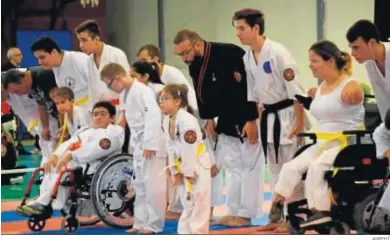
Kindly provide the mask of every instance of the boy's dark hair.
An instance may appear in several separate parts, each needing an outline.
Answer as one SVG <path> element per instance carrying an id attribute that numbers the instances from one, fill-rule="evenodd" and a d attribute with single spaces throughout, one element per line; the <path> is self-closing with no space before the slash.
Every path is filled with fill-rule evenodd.
<path id="1" fill-rule="evenodd" d="M 265 28 L 265 24 L 264 15 L 262 11 L 257 9 L 253 9 L 247 8 L 238 11 L 234 13 L 234 15 L 232 18 L 232 23 L 234 26 L 234 21 L 244 19 L 248 25 L 252 28 L 256 25 L 259 25 L 260 30 L 259 34 L 262 35 L 263 35 Z"/>
<path id="2" fill-rule="evenodd" d="M 111 118 L 112 117 L 116 115 L 116 109 L 114 105 L 109 102 L 105 101 L 101 101 L 96 103 L 95 103 L 93 107 L 92 112 L 97 108 L 105 108 L 109 113 Z"/>
<path id="3" fill-rule="evenodd" d="M 75 32 L 78 34 L 82 32 L 87 32 L 91 37 L 93 39 L 101 34 L 99 25 L 98 24 L 96 20 L 90 19 L 81 23 L 75 28 Z"/>
<path id="4" fill-rule="evenodd" d="M 48 53 L 52 53 L 53 50 L 57 50 L 57 52 L 61 53 L 61 49 L 58 44 L 53 38 L 46 36 L 42 37 L 41 37 L 35 40 L 30 47 L 31 51 L 33 52 L 38 51 L 40 50 Z"/>
<path id="5" fill-rule="evenodd" d="M 7 90 L 9 84 L 21 84 L 22 80 L 25 76 L 25 73 L 16 69 L 11 69 L 7 71 L 2 73 L 1 80 L 1 82 L 5 90 Z"/>
<path id="6" fill-rule="evenodd" d="M 379 43 L 380 41 L 380 36 L 379 31 L 375 25 L 375 24 L 368 20 L 359 20 L 350 27 L 347 32 L 346 36 L 347 40 L 351 43 L 355 41 L 360 37 L 366 42 L 367 42 L 371 39 L 375 39 L 374 40 Z"/>
<path id="7" fill-rule="evenodd" d="M 143 46 L 138 50 L 137 55 L 138 56 L 143 50 L 147 50 L 147 51 L 151 58 L 152 58 L 156 57 L 161 58 L 161 54 L 160 49 L 159 47 L 153 44 L 147 44 Z"/>

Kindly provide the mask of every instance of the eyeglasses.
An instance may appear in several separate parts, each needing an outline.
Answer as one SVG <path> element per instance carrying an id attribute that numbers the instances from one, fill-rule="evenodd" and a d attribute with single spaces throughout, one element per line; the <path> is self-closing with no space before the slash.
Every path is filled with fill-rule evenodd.
<path id="1" fill-rule="evenodd" d="M 190 49 L 186 51 L 184 51 L 175 55 L 182 57 L 183 57 L 188 55 L 192 52 L 195 47 L 196 42 L 192 44 Z"/>
<path id="2" fill-rule="evenodd" d="M 159 97 L 159 103 L 163 103 L 169 100 L 173 99 L 173 97 L 167 96 L 163 96 Z"/>
<path id="3" fill-rule="evenodd" d="M 107 85 L 107 86 L 110 90 L 114 90 L 112 88 L 112 85 L 114 81 L 117 77 L 116 75 L 115 77 L 113 77 Z"/>

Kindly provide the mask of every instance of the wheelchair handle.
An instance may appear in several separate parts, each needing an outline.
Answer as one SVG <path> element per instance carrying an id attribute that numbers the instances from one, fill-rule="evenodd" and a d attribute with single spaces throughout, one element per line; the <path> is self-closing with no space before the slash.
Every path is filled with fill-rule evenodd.
<path id="1" fill-rule="evenodd" d="M 313 140 L 316 141 L 317 139 L 317 137 L 315 133 L 298 133 L 297 136 L 300 137 L 308 137 Z"/>

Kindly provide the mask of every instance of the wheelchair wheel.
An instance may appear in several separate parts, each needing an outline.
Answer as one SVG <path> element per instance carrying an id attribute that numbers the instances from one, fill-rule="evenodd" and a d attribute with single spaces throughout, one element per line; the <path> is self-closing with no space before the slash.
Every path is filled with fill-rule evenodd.
<path id="1" fill-rule="evenodd" d="M 33 232 L 38 232 L 42 231 L 42 230 L 45 226 L 46 220 L 42 219 L 37 219 L 30 217 L 27 222 L 28 226 L 29 229 Z"/>
<path id="2" fill-rule="evenodd" d="M 79 228 L 80 227 L 80 223 L 77 218 L 73 218 L 69 216 L 67 217 L 62 219 L 61 224 L 61 228 L 64 232 L 68 234 L 72 234 L 76 232 Z"/>
<path id="3" fill-rule="evenodd" d="M 390 215 L 386 214 L 378 209 L 375 205 L 375 201 L 377 197 L 376 193 L 368 195 L 363 201 L 356 204 L 353 210 L 353 217 L 355 228 L 358 233 L 371 232 L 373 231 L 378 233 L 383 232 L 390 228 Z M 370 225 L 369 225 L 371 213 L 375 210 L 375 214 L 372 216 L 372 220 Z"/>
<path id="4" fill-rule="evenodd" d="M 81 227 L 94 225 L 100 222 L 100 218 L 99 217 L 95 212 L 94 206 L 92 201 L 88 199 L 83 199 L 79 198 L 78 200 L 78 204 L 76 213 L 76 217 L 79 222 Z M 71 205 L 71 201 L 69 200 L 62 211 L 61 212 L 62 216 L 65 218 L 69 215 L 69 210 Z"/>
<path id="5" fill-rule="evenodd" d="M 347 235 L 351 234 L 350 229 L 350 228 L 347 223 L 341 222 L 340 222 L 331 227 L 329 233 L 331 235 Z"/>
<path id="6" fill-rule="evenodd" d="M 91 186 L 91 199 L 93 202 L 94 208 L 96 213 L 105 224 L 114 228 L 123 229 L 131 228 L 133 224 L 133 211 L 134 195 L 133 181 L 134 177 L 133 160 L 132 156 L 127 154 L 119 154 L 108 159 L 103 162 L 94 175 Z"/>
<path id="7" fill-rule="evenodd" d="M 303 235 L 305 232 L 305 230 L 300 227 L 300 225 L 304 220 L 302 218 L 298 217 L 294 217 L 292 218 L 287 220 L 287 228 L 289 233 L 295 235 Z"/>

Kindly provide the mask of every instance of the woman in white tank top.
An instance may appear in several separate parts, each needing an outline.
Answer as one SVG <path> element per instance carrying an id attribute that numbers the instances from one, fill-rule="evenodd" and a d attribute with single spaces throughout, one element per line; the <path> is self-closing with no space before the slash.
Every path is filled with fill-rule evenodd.
<path id="1" fill-rule="evenodd" d="M 337 133 L 348 130 L 355 130 L 364 125 L 363 93 L 360 87 L 360 83 L 351 77 L 351 59 L 347 52 L 341 52 L 335 44 L 329 41 L 320 41 L 311 46 L 309 51 L 310 67 L 313 73 L 314 77 L 319 78 L 324 80 L 320 86 L 311 105 L 310 109 L 317 121 L 318 132 L 331 133 Z M 269 218 L 271 222 L 277 222 L 282 215 L 284 202 L 288 200 L 293 194 L 295 189 L 301 181 L 302 175 L 307 172 L 305 184 L 305 194 L 308 201 L 308 207 L 315 213 L 308 220 L 300 225 L 304 228 L 332 221 L 329 213 L 331 205 L 330 198 L 328 194 L 328 186 L 324 178 L 325 171 L 331 168 L 337 155 L 340 151 L 340 143 L 337 139 L 324 146 L 324 140 L 319 139 L 317 143 L 306 150 L 293 160 L 283 165 L 275 190 L 274 198 Z"/>

